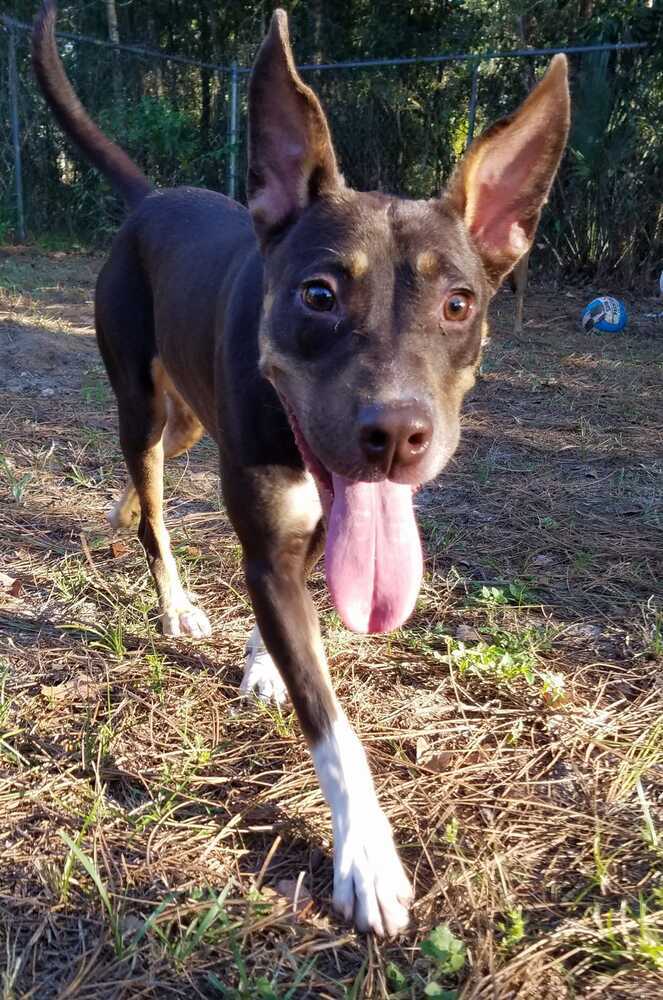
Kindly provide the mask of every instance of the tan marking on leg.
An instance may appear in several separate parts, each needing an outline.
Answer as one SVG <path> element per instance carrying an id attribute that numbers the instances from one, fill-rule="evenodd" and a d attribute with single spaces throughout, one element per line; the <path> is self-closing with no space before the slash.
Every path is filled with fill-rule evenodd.
<path id="1" fill-rule="evenodd" d="M 140 499 L 142 519 L 141 524 L 141 538 L 157 590 L 161 612 L 162 631 L 167 635 L 189 635 L 195 638 L 203 638 L 211 633 L 208 620 L 202 611 L 194 606 L 182 586 L 163 517 L 163 473 L 164 451 L 161 439 L 139 457 L 141 476 L 136 478 L 136 488 Z"/>
<path id="2" fill-rule="evenodd" d="M 284 527 L 305 534 L 310 534 L 315 528 L 322 515 L 322 511 L 318 491 L 313 476 L 306 470 L 300 481 L 290 486 L 282 499 Z"/>
<path id="3" fill-rule="evenodd" d="M 163 438 L 165 458 L 171 458 L 177 457 L 194 446 L 205 433 L 205 429 L 173 384 L 160 359 L 155 358 L 152 363 L 152 375 L 156 391 L 165 394 L 166 418 L 166 425 Z"/>

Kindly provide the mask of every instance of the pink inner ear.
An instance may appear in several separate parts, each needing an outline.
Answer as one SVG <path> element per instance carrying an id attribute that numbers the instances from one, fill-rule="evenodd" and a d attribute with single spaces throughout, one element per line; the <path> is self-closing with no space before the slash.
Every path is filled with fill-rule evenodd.
<path id="1" fill-rule="evenodd" d="M 276 150 L 274 160 L 277 165 L 275 169 L 265 168 L 263 186 L 251 201 L 251 211 L 264 222 L 271 225 L 277 224 L 288 216 L 294 208 L 299 208 L 302 195 L 301 191 L 303 176 L 304 149 L 300 143 L 281 142 L 271 137 L 270 147 Z"/>
<path id="2" fill-rule="evenodd" d="M 472 175 L 472 194 L 467 206 L 467 221 L 471 232 L 480 244 L 515 258 L 519 257 L 529 248 L 529 239 L 525 226 L 532 213 L 532 204 L 537 200 L 541 183 L 540 179 L 541 147 L 545 137 L 537 130 L 519 129 L 510 134 L 507 128 L 499 140 L 481 155 Z"/>
<path id="3" fill-rule="evenodd" d="M 276 177 L 272 175 L 265 186 L 250 200 L 250 207 L 252 214 L 261 224 L 274 225 L 283 219 L 287 218 L 291 208 L 291 201 L 287 192 Z"/>

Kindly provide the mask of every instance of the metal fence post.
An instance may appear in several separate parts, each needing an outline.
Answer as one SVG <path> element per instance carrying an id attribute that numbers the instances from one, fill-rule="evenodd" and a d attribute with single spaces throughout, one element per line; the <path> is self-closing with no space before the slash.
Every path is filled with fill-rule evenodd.
<path id="1" fill-rule="evenodd" d="M 238 66 L 234 60 L 231 67 L 230 89 L 229 147 L 228 178 L 228 194 L 231 199 L 236 197 L 237 160 L 238 144 Z"/>
<path id="2" fill-rule="evenodd" d="M 466 149 L 469 147 L 473 139 L 475 126 L 476 112 L 478 100 L 478 84 L 480 63 L 478 61 L 474 67 L 472 75 L 470 101 L 468 111 L 467 136 L 466 143 Z"/>
<path id="3" fill-rule="evenodd" d="M 18 102 L 18 79 L 16 59 L 16 35 L 14 27 L 9 27 L 8 80 L 11 129 L 14 158 L 14 172 L 16 207 L 16 235 L 19 242 L 25 242 L 25 231 L 21 157 L 19 113 Z"/>

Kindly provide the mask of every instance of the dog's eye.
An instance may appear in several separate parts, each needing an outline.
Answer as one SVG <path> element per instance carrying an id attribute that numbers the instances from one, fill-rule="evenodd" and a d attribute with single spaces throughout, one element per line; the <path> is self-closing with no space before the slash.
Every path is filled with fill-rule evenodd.
<path id="1" fill-rule="evenodd" d="M 332 310 L 336 302 L 335 294 L 329 285 L 321 281 L 314 281 L 304 286 L 301 293 L 302 300 L 307 307 L 312 310 L 318 312 L 323 312 Z"/>
<path id="2" fill-rule="evenodd" d="M 468 293 L 462 292 L 453 292 L 445 299 L 443 310 L 444 319 L 448 321 L 464 321 L 469 315 L 472 305 L 472 297 Z"/>

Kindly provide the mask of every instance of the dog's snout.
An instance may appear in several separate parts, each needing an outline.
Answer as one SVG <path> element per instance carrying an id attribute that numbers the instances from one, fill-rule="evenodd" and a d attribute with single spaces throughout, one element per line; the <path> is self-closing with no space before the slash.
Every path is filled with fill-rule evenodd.
<path id="1" fill-rule="evenodd" d="M 429 447 L 433 431 L 431 418 L 426 408 L 418 402 L 410 401 L 405 403 L 374 405 L 364 407 L 359 413 L 359 442 L 364 457 L 372 466 L 389 475 L 414 464 L 420 459 Z"/>

